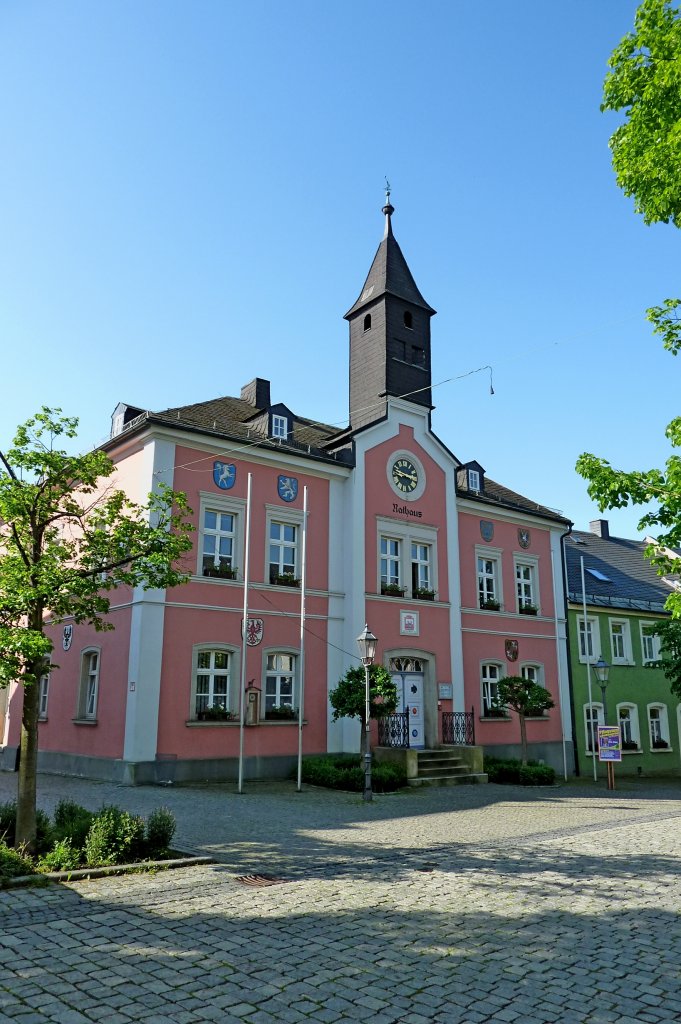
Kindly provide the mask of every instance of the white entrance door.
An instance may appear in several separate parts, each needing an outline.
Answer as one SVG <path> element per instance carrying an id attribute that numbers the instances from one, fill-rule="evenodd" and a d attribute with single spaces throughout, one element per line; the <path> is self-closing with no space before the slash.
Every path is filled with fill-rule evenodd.
<path id="1" fill-rule="evenodd" d="M 423 673 L 413 672 L 393 672 L 392 677 L 397 688 L 398 702 L 397 712 L 408 712 L 408 721 L 409 743 L 410 748 L 421 749 L 425 748 L 423 694 Z"/>

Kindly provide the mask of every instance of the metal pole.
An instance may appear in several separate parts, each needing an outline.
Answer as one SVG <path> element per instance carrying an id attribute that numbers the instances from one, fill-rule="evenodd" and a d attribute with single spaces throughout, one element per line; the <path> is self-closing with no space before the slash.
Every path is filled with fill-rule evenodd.
<path id="1" fill-rule="evenodd" d="M 364 665 L 365 671 L 365 753 L 364 757 L 365 763 L 365 782 L 363 796 L 364 801 L 372 801 L 372 775 L 371 752 L 370 719 L 370 663 L 366 662 Z"/>
<path id="2" fill-rule="evenodd" d="M 252 473 L 248 473 L 247 493 L 245 539 L 243 615 L 242 622 L 242 640 L 239 705 L 239 721 L 240 725 L 239 738 L 238 786 L 238 794 L 243 793 L 244 758 L 245 691 L 247 644 L 248 598 L 250 559 L 250 520 Z"/>
<path id="3" fill-rule="evenodd" d="M 591 667 L 588 648 L 587 621 L 587 609 L 585 587 L 584 564 L 584 557 L 580 555 L 581 582 L 582 588 L 583 610 L 584 644 L 585 660 L 586 658 L 589 710 L 589 726 L 591 738 L 592 752 L 592 760 L 594 781 L 597 781 L 597 763 L 596 758 L 597 726 L 598 722 L 596 719 L 596 728 L 594 729 L 593 715 L 592 692 Z"/>
<path id="4" fill-rule="evenodd" d="M 300 633 L 299 678 L 298 748 L 297 781 L 297 791 L 302 792 L 302 772 L 303 738 L 305 666 L 305 628 L 306 606 L 306 588 L 307 570 L 306 566 L 307 550 L 308 489 L 306 484 L 304 491 L 302 533 L 301 584 Z"/>
<path id="5" fill-rule="evenodd" d="M 602 697 L 603 712 L 604 720 L 604 724 L 607 725 L 608 723 L 608 716 L 606 700 L 606 686 L 601 684 L 600 686 Z"/>

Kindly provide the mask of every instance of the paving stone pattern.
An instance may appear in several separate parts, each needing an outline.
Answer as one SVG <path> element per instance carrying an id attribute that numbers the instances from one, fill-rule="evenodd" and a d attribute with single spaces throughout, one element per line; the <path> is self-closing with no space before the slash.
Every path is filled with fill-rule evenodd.
<path id="1" fill-rule="evenodd" d="M 40 802 L 48 811 L 62 795 L 94 807 L 113 802 L 142 813 L 162 804 L 172 807 L 181 822 L 178 845 L 210 853 L 220 862 L 201 867 L 0 893 L 0 1023 L 115 1024 L 185 1024 L 213 1021 L 229 1024 L 364 1021 L 374 1024 L 511 1024 L 624 1024 L 681 1021 L 681 932 L 680 919 L 681 784 L 632 784 L 614 795 L 586 785 L 529 791 L 507 787 L 410 791 L 365 805 L 354 796 L 310 789 L 298 795 L 290 786 L 215 787 L 127 789 L 67 779 L 40 778 Z M 266 871 L 286 880 L 263 888 L 244 887 L 237 875 Z M 15 777 L 0 774 L 0 801 L 14 794 Z"/>

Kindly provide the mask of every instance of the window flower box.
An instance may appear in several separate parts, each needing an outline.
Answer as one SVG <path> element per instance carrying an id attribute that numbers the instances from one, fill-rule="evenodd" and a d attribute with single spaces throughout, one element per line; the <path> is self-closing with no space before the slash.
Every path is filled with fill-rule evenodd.
<path id="1" fill-rule="evenodd" d="M 621 746 L 623 751 L 635 752 L 639 752 L 639 747 L 637 742 L 632 740 L 623 740 Z"/>
<path id="2" fill-rule="evenodd" d="M 483 718 L 506 719 L 510 717 L 505 708 L 488 707 L 483 709 Z"/>
<path id="3" fill-rule="evenodd" d="M 520 614 L 531 615 L 537 616 L 538 612 L 538 607 L 529 603 L 524 603 L 519 606 L 518 611 Z"/>
<path id="4" fill-rule="evenodd" d="M 500 611 L 500 602 L 496 600 L 489 599 L 487 600 L 480 600 L 480 609 L 485 610 Z"/>
<path id="5" fill-rule="evenodd" d="M 412 598 L 418 600 L 425 600 L 434 601 L 435 597 L 435 591 L 421 587 L 417 587 L 412 590 Z"/>
<path id="6" fill-rule="evenodd" d="M 280 706 L 268 708 L 265 712 L 265 720 L 270 721 L 293 721 L 297 719 L 297 710 L 290 705 L 280 705 Z"/>
<path id="7" fill-rule="evenodd" d="M 385 596 L 403 597 L 405 593 L 406 589 L 396 584 L 381 584 L 381 594 Z"/>
<path id="8" fill-rule="evenodd" d="M 669 744 L 667 740 L 660 738 L 653 740 L 652 745 L 652 749 L 669 749 Z"/>
<path id="9" fill-rule="evenodd" d="M 224 565 L 212 566 L 204 567 L 203 573 L 204 577 L 232 580 L 237 579 L 237 570 L 235 567 Z"/>
<path id="10" fill-rule="evenodd" d="M 231 721 L 237 721 L 237 715 L 221 706 L 210 706 L 199 711 L 196 717 L 198 721 L 226 722 Z"/>
<path id="11" fill-rule="evenodd" d="M 297 588 L 300 588 L 300 580 L 290 573 L 281 574 L 273 573 L 270 582 L 275 585 Z"/>

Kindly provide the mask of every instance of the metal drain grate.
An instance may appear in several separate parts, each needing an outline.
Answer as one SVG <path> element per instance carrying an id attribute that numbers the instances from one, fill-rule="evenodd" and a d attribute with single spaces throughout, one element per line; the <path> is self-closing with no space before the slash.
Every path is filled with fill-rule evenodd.
<path id="1" fill-rule="evenodd" d="M 265 887 L 285 883 L 289 880 L 287 879 L 269 875 L 257 874 L 250 874 L 252 875 L 237 876 L 236 880 L 241 884 L 252 887 Z"/>

